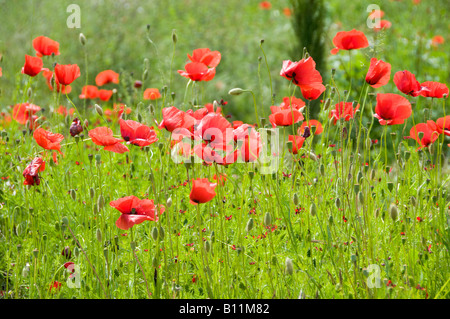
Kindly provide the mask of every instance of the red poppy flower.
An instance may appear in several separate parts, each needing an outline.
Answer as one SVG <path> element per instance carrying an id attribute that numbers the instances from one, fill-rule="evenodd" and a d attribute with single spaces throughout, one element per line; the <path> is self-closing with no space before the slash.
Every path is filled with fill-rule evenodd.
<path id="1" fill-rule="evenodd" d="M 443 37 L 440 35 L 436 35 L 435 37 L 434 35 L 431 41 L 433 46 L 437 47 L 439 45 L 444 43 L 445 42 L 444 37 Z"/>
<path id="2" fill-rule="evenodd" d="M 406 70 L 402 71 L 398 71 L 394 76 L 394 79 L 393 79 L 396 86 L 402 93 L 416 97 L 422 94 L 424 89 L 418 81 L 416 80 L 415 75 L 410 72 Z M 425 90 L 427 90 L 426 87 Z"/>
<path id="3" fill-rule="evenodd" d="M 350 31 L 344 31 L 338 32 L 334 38 L 333 37 L 333 42 L 336 47 L 331 50 L 331 54 L 335 55 L 341 50 L 349 50 L 365 48 L 369 46 L 368 40 L 367 39 L 363 32 L 354 29 Z"/>
<path id="4" fill-rule="evenodd" d="M 36 55 L 39 57 L 52 55 L 52 54 L 56 55 L 60 55 L 59 48 L 59 43 L 47 37 L 43 36 L 38 36 L 40 37 L 35 38 L 32 43 L 33 47 L 36 51 Z"/>
<path id="5" fill-rule="evenodd" d="M 38 157 L 37 157 L 32 160 L 32 161 L 25 169 L 23 172 L 23 177 L 25 178 L 24 185 L 32 185 L 30 186 L 39 185 L 40 183 L 40 179 L 38 175 L 38 173 L 44 171 L 45 167 L 45 163 L 42 158 Z"/>
<path id="6" fill-rule="evenodd" d="M 280 126 L 288 126 L 293 125 L 293 124 L 303 120 L 304 118 L 301 112 L 297 109 L 288 107 L 289 108 L 283 108 L 279 106 L 271 106 L 271 110 L 272 114 L 268 116 L 271 123 L 273 127 Z"/>
<path id="7" fill-rule="evenodd" d="M 57 150 L 62 155 L 60 142 L 64 139 L 64 136 L 61 134 L 56 133 L 56 134 L 47 131 L 42 128 L 39 128 L 34 131 L 33 136 L 37 143 L 39 145 L 45 149 L 48 150 Z"/>
<path id="8" fill-rule="evenodd" d="M 259 7 L 264 10 L 268 10 L 271 9 L 272 6 L 270 2 L 268 1 L 263 1 L 259 3 Z"/>
<path id="9" fill-rule="evenodd" d="M 143 96 L 143 98 L 146 100 L 155 100 L 161 98 L 161 95 L 158 89 L 154 88 L 148 88 L 144 91 Z"/>
<path id="10" fill-rule="evenodd" d="M 227 129 L 231 128 L 231 123 L 224 117 L 220 114 L 214 113 L 210 113 L 203 117 L 200 121 L 197 126 L 194 132 L 194 136 L 198 139 L 208 143 L 213 147 L 226 144 L 228 141 L 227 139 Z M 232 138 L 230 133 L 229 139 Z"/>
<path id="11" fill-rule="evenodd" d="M 74 80 L 80 76 L 80 69 L 77 64 L 67 65 L 63 65 L 57 64 L 55 67 L 55 74 L 57 79 L 60 84 L 65 85 L 70 85 Z"/>
<path id="12" fill-rule="evenodd" d="M 81 125 L 81 121 L 77 118 L 75 118 L 72 123 L 69 130 L 72 137 L 73 137 L 80 134 L 83 130 L 82 126 Z"/>
<path id="13" fill-rule="evenodd" d="M 38 74 L 42 71 L 45 70 L 49 70 L 43 68 L 43 62 L 41 58 L 27 55 L 25 55 L 25 63 L 21 71 L 22 74 L 26 74 L 32 77 L 36 76 Z"/>
<path id="14" fill-rule="evenodd" d="M 443 83 L 437 82 L 428 81 L 426 82 L 421 83 L 421 86 L 428 89 L 429 90 L 423 90 L 420 95 L 424 96 L 425 97 L 439 98 L 443 98 L 444 94 L 449 95 L 449 90 L 447 86 Z"/>
<path id="15" fill-rule="evenodd" d="M 379 93 L 377 96 L 377 103 L 375 108 L 375 112 L 374 116 L 378 119 L 381 125 L 390 125 L 403 124 L 405 120 L 411 116 L 412 112 L 411 105 L 409 101 L 404 97 L 397 94 L 389 93 L 383 94 Z"/>
<path id="16" fill-rule="evenodd" d="M 450 115 L 447 115 L 449 116 L 439 118 L 437 119 L 436 124 L 438 127 L 442 132 L 444 134 L 448 136 L 450 136 Z"/>
<path id="17" fill-rule="evenodd" d="M 221 55 L 219 51 L 212 51 L 208 48 L 200 48 L 194 50 L 192 56 L 188 54 L 187 56 L 191 62 L 197 62 L 202 63 L 211 68 L 215 68 L 219 64 L 221 59 Z"/>
<path id="18" fill-rule="evenodd" d="M 79 96 L 80 99 L 95 99 L 98 97 L 98 93 L 99 91 L 97 87 L 93 85 L 85 85 L 87 86 L 83 86 L 81 94 Z"/>
<path id="19" fill-rule="evenodd" d="M 165 210 L 164 206 L 159 207 L 159 213 L 157 208 L 154 204 L 153 200 L 144 199 L 140 200 L 140 199 L 134 196 L 127 196 L 114 201 L 110 202 L 110 206 L 120 211 L 123 214 L 117 219 L 116 226 L 121 229 L 127 230 L 137 224 L 139 224 L 147 220 L 152 221 L 158 221 L 158 216 L 162 214 Z"/>
<path id="20" fill-rule="evenodd" d="M 0 77 L 2 77 L 2 68 L 0 66 Z"/>
<path id="21" fill-rule="evenodd" d="M 34 114 L 41 110 L 42 109 L 38 106 L 33 104 L 27 103 L 23 103 L 19 104 L 16 104 L 13 109 L 12 114 L 12 118 L 22 125 L 25 125 L 28 120 L 30 120 Z"/>
<path id="22" fill-rule="evenodd" d="M 305 140 L 305 138 L 301 136 L 297 136 L 289 135 L 288 140 L 292 142 L 292 150 L 288 150 L 294 154 L 297 154 L 299 149 L 302 147 Z"/>
<path id="23" fill-rule="evenodd" d="M 390 78 L 391 68 L 391 64 L 375 58 L 371 58 L 369 69 L 366 75 L 365 81 L 374 88 L 377 88 L 385 85 L 389 82 Z"/>
<path id="24" fill-rule="evenodd" d="M 52 82 L 52 78 L 54 78 L 56 85 L 56 90 L 57 92 L 61 92 L 63 94 L 69 94 L 71 91 L 71 86 L 69 85 L 61 85 L 58 80 L 58 79 L 55 74 L 55 73 L 49 70 L 44 70 L 42 73 L 42 74 L 45 78 L 48 86 L 50 90 L 53 90 Z"/>
<path id="25" fill-rule="evenodd" d="M 316 64 L 312 57 L 308 57 L 307 59 L 303 59 L 297 62 L 293 62 L 288 60 L 283 61 L 282 68 L 280 72 L 280 75 L 285 78 L 293 81 L 293 83 L 300 87 L 303 97 L 308 100 L 317 99 L 320 95 L 325 89 L 325 87 L 322 83 L 322 78 L 319 71 L 315 69 Z"/>
<path id="26" fill-rule="evenodd" d="M 329 113 L 329 118 L 334 118 L 334 125 L 341 118 L 342 118 L 346 121 L 348 121 L 354 117 L 354 115 L 361 105 L 357 104 L 356 108 L 353 108 L 353 103 L 351 102 L 341 102 L 335 105 L 335 109 L 331 110 L 330 115 Z"/>
<path id="27" fill-rule="evenodd" d="M 390 21 L 386 20 L 381 20 L 380 23 L 379 27 L 374 27 L 373 30 L 377 32 L 383 30 L 385 30 L 391 28 L 392 24 Z"/>
<path id="28" fill-rule="evenodd" d="M 256 161 L 259 157 L 262 150 L 262 143 L 260 135 L 260 133 L 256 131 L 253 127 L 250 131 L 250 133 L 245 136 L 244 141 L 240 148 L 240 153 L 241 159 L 245 162 L 252 162 Z"/>
<path id="29" fill-rule="evenodd" d="M 213 176 L 214 181 L 215 180 L 219 182 L 220 186 L 224 186 L 227 179 L 227 175 L 225 174 L 219 174 L 219 179 L 215 173 Z"/>
<path id="30" fill-rule="evenodd" d="M 104 150 L 114 152 L 120 154 L 130 150 L 124 145 L 120 143 L 124 141 L 123 140 L 113 137 L 113 131 L 107 127 L 99 127 L 89 131 L 88 135 L 96 145 L 104 146 Z"/>
<path id="31" fill-rule="evenodd" d="M 321 134 L 323 130 L 323 126 L 322 125 L 319 121 L 312 119 L 311 119 L 307 122 L 303 122 L 297 133 L 300 135 L 304 133 L 305 129 L 305 127 L 309 127 L 311 131 L 313 130 L 310 128 L 315 127 L 315 129 L 313 132 L 316 136 L 317 135 Z"/>
<path id="32" fill-rule="evenodd" d="M 126 144 L 131 144 L 143 147 L 151 144 L 158 141 L 155 131 L 147 126 L 135 121 L 131 120 L 126 120 L 120 119 L 119 122 L 122 137 L 128 143 Z"/>
<path id="33" fill-rule="evenodd" d="M 384 15 L 385 14 L 384 11 L 380 10 L 371 10 L 373 11 L 369 14 L 369 18 L 372 19 L 381 19 Z"/>
<path id="34" fill-rule="evenodd" d="M 111 97 L 113 94 L 113 90 L 109 90 L 101 89 L 103 90 L 98 90 L 98 98 L 103 101 L 109 101 Z"/>
<path id="35" fill-rule="evenodd" d="M 185 66 L 185 71 L 181 70 L 178 70 L 178 73 L 182 76 L 190 79 L 193 81 L 209 81 L 213 79 L 215 75 L 215 68 L 208 68 L 205 64 L 197 62 L 190 62 L 192 63 L 187 63 Z"/>
<path id="36" fill-rule="evenodd" d="M 125 104 L 121 103 L 119 104 L 114 104 L 114 107 L 113 112 L 116 116 L 117 118 L 121 118 L 121 117 L 123 113 L 128 114 L 129 114 L 132 112 L 131 108 L 127 107 Z"/>
<path id="37" fill-rule="evenodd" d="M 233 121 L 232 124 L 234 130 L 238 128 L 242 125 L 245 124 L 241 121 Z"/>
<path id="38" fill-rule="evenodd" d="M 113 83 L 118 84 L 119 82 L 119 74 L 115 72 L 112 70 L 106 70 L 99 73 L 98 74 L 95 79 L 96 84 L 97 86 L 101 86 L 105 85 L 109 83 Z"/>
<path id="39" fill-rule="evenodd" d="M 204 203 L 208 202 L 214 198 L 216 194 L 214 190 L 217 185 L 216 183 L 210 183 L 207 178 L 198 178 L 192 180 L 192 187 L 190 195 L 190 204 L 196 205 L 200 203 Z"/>
<path id="40" fill-rule="evenodd" d="M 411 128 L 409 138 L 416 140 L 419 144 L 421 148 L 427 147 L 435 142 L 438 138 L 440 134 L 439 129 L 435 122 L 431 121 L 427 121 L 427 123 L 420 123 Z M 421 139 L 419 134 L 420 132 L 422 137 Z"/>
<path id="41" fill-rule="evenodd" d="M 292 14 L 292 10 L 290 8 L 286 7 L 283 9 L 283 14 L 288 17 L 290 17 Z"/>
<path id="42" fill-rule="evenodd" d="M 55 281 L 51 283 L 49 289 L 50 293 L 54 288 L 55 291 L 59 290 L 62 286 L 62 284 L 60 282 L 56 281 Z"/>
<path id="43" fill-rule="evenodd" d="M 176 129 L 185 129 L 192 133 L 195 122 L 194 118 L 186 113 L 178 109 L 174 106 L 170 106 L 172 107 L 163 108 L 162 113 L 163 119 L 159 126 L 160 129 L 165 128 L 167 131 L 172 132 Z"/>

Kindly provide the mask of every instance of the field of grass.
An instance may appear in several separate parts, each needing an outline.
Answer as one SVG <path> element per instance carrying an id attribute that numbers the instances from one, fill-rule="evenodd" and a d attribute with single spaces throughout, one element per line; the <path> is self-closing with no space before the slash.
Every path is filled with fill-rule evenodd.
<path id="1" fill-rule="evenodd" d="M 379 6 L 393 26 L 378 33 L 367 27 L 367 1 L 326 1 L 326 41 L 327 71 L 322 75 L 326 89 L 312 109 L 308 100 L 301 112 L 305 122 L 312 116 L 323 124 L 322 134 L 307 136 L 294 153 L 288 136 L 295 135 L 302 122 L 274 128 L 264 141 L 271 165 L 279 165 L 272 172 L 259 160 L 225 165 L 203 161 L 196 152 L 178 164 L 174 159 L 178 145 L 169 127 L 168 107 L 175 106 L 184 113 L 214 102 L 214 112 L 223 98 L 221 122 L 231 127 L 238 121 L 270 129 L 271 106 L 282 103 L 284 97 L 303 98 L 300 88 L 279 75 L 284 60 L 300 61 L 304 52 L 294 52 L 297 41 L 291 24 L 293 17 L 285 14 L 290 1 L 274 1 L 268 10 L 261 9 L 260 1 L 76 1 L 81 10 L 81 28 L 67 28 L 67 7 L 75 1 L 1 1 L 0 78 L 0 299 L 92 298 L 217 299 L 235 298 L 438 299 L 450 297 L 450 143 L 448 123 L 428 147 L 421 148 L 410 131 L 416 124 L 439 120 L 450 114 L 447 98 L 414 97 L 401 92 L 393 81 L 395 72 L 409 70 L 420 81 L 450 82 L 449 1 L 380 1 Z M 42 73 L 34 77 L 21 73 L 25 55 L 35 55 L 32 39 L 44 35 L 58 42 L 60 55 L 42 57 L 44 67 L 54 71 L 55 64 L 77 64 L 81 71 L 67 95 L 50 90 Z M 127 152 L 111 152 L 94 142 L 92 131 L 102 126 L 111 129 L 115 138 L 125 138 L 119 117 L 149 126 L 156 140 L 144 147 L 118 142 Z M 122 213 L 110 203 L 129 196 L 152 200 L 156 211 L 165 208 L 157 220 L 147 220 L 124 230 L 116 222 Z M 382 126 L 374 116 L 378 93 L 393 93 L 407 99 L 413 111 L 403 124 Z M 212 81 L 191 81 L 179 74 L 196 48 L 208 48 L 222 55 Z M 94 85 L 98 72 L 111 69 L 120 74 L 120 81 L 102 86 L 115 92 L 109 101 L 79 98 L 84 85 Z M 330 54 L 337 31 L 362 30 L 371 44 L 366 48 Z M 365 80 L 372 56 L 392 64 L 389 84 L 372 89 Z M 35 125 L 18 120 L 13 108 L 22 102 L 40 106 Z M 353 117 L 332 122 L 329 117 L 336 104 L 344 101 L 361 105 Z M 62 135 L 61 153 L 42 146 L 35 134 L 40 129 Z M 206 188 L 194 193 L 193 180 L 199 178 L 213 182 L 214 196 L 194 206 L 192 194 L 202 198 L 211 192 Z M 36 157 L 46 162 L 38 174 L 24 173 Z M 154 101 L 142 98 L 145 88 L 157 88 L 162 96 Z M 68 132 L 75 118 L 81 119 L 82 133 L 74 137 Z M 196 124 L 221 126 L 198 118 Z M 232 88 L 243 88 L 242 94 L 228 94 Z M 25 178 L 31 176 L 35 185 L 24 185 Z M 434 36 L 443 36 L 442 44 L 431 41 Z M 119 104 L 126 105 L 123 114 L 116 111 Z M 199 136 L 204 144 L 215 141 Z M 65 114 L 60 106 L 74 113 Z M 80 32 L 87 41 L 80 42 Z M 235 148 L 246 146 L 237 142 Z"/>

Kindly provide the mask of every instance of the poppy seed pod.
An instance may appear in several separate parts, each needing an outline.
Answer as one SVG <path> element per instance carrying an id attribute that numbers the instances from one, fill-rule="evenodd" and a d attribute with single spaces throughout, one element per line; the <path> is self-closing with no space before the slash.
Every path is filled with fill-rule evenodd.
<path id="1" fill-rule="evenodd" d="M 293 263 L 291 259 L 287 257 L 285 263 L 285 268 L 286 266 L 285 270 L 288 275 L 292 275 L 294 271 L 293 264 Z"/>
<path id="2" fill-rule="evenodd" d="M 264 217 L 264 226 L 267 227 L 271 225 L 272 221 L 271 214 L 268 212 L 267 212 Z"/>
<path id="3" fill-rule="evenodd" d="M 239 95 L 245 92 L 246 91 L 240 88 L 235 88 L 231 89 L 228 93 L 228 94 L 233 95 Z"/>
<path id="4" fill-rule="evenodd" d="M 389 210 L 390 217 L 391 217 L 394 222 L 397 220 L 398 216 L 398 210 L 396 205 L 395 204 L 391 204 Z"/>

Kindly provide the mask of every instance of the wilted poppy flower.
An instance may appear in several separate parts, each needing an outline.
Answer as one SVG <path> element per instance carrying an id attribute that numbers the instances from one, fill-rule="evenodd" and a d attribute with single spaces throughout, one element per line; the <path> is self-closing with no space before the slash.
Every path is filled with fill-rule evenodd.
<path id="1" fill-rule="evenodd" d="M 423 90 L 427 90 L 426 88 L 424 89 L 420 83 L 416 80 L 415 75 L 410 72 L 406 70 L 402 71 L 399 71 L 395 73 L 394 78 L 393 80 L 396 86 L 402 93 L 416 97 L 422 94 Z"/>
<path id="2" fill-rule="evenodd" d="M 391 64 L 375 58 L 371 58 L 370 65 L 365 79 L 368 84 L 374 88 L 380 87 L 388 83 L 390 79 L 391 68 Z"/>
<path id="3" fill-rule="evenodd" d="M 39 128 L 34 131 L 33 136 L 37 143 L 39 145 L 43 148 L 47 150 L 57 150 L 62 155 L 60 142 L 64 139 L 64 135 L 57 133 L 52 133 L 43 129 L 44 128 Z"/>
<path id="4" fill-rule="evenodd" d="M 403 124 L 405 120 L 411 116 L 412 112 L 411 105 L 409 101 L 404 97 L 397 94 L 389 93 L 384 94 L 377 94 L 377 103 L 375 108 L 375 112 L 374 116 L 378 119 L 381 125 L 390 125 Z"/>
<path id="5" fill-rule="evenodd" d="M 40 183 L 40 179 L 38 175 L 38 173 L 44 171 L 45 167 L 45 163 L 42 158 L 38 157 L 37 157 L 32 160 L 32 161 L 25 169 L 23 172 L 23 177 L 25 178 L 24 185 L 32 185 L 30 186 L 39 185 Z"/>
<path id="6" fill-rule="evenodd" d="M 73 137 L 80 134 L 83 130 L 80 120 L 77 118 L 75 118 L 72 123 L 69 130 L 72 137 Z"/>
<path id="7" fill-rule="evenodd" d="M 70 85 L 74 80 L 80 76 L 80 69 L 77 64 L 67 65 L 63 65 L 57 64 L 55 67 L 55 74 L 57 79 L 60 84 L 65 85 Z"/>
<path id="8" fill-rule="evenodd" d="M 215 68 L 219 64 L 221 59 L 221 55 L 219 51 L 212 51 L 208 48 L 200 48 L 194 50 L 192 56 L 188 54 L 188 57 L 191 62 L 197 62 L 202 63 L 211 68 Z"/>
<path id="9" fill-rule="evenodd" d="M 119 82 L 119 74 L 115 72 L 112 70 L 106 70 L 99 73 L 98 74 L 95 79 L 96 84 L 97 86 L 101 86 L 105 85 L 109 83 L 113 83 L 118 84 Z"/>
<path id="10" fill-rule="evenodd" d="M 421 148 L 427 147 L 432 144 L 438 139 L 440 134 L 439 129 L 435 122 L 430 120 L 425 123 L 420 123 L 411 128 L 409 138 L 416 140 L 419 144 Z"/>
<path id="11" fill-rule="evenodd" d="M 341 50 L 349 50 L 365 48 L 369 46 L 368 40 L 367 39 L 363 32 L 354 29 L 350 31 L 344 31 L 338 32 L 334 38 L 333 37 L 333 42 L 336 47 L 331 50 L 331 54 L 335 55 Z"/>
<path id="12" fill-rule="evenodd" d="M 292 142 L 292 150 L 288 150 L 294 154 L 297 154 L 299 149 L 302 147 L 305 140 L 305 138 L 301 136 L 297 136 L 289 135 L 288 140 Z"/>
<path id="13" fill-rule="evenodd" d="M 20 104 L 16 104 L 13 109 L 12 114 L 12 118 L 18 122 L 19 123 L 25 125 L 27 121 L 31 119 L 32 116 L 36 113 L 42 109 L 38 106 L 33 104 L 27 103 L 22 103 Z"/>
<path id="14" fill-rule="evenodd" d="M 192 133 L 195 122 L 194 118 L 186 113 L 178 109 L 174 106 L 170 106 L 172 107 L 163 108 L 162 113 L 163 119 L 159 126 L 160 129 L 164 128 L 168 131 L 171 132 L 178 128 L 182 128 L 186 129 Z"/>
<path id="15" fill-rule="evenodd" d="M 139 224 L 147 220 L 152 221 L 158 221 L 158 216 L 162 214 L 165 210 L 164 206 L 159 207 L 159 213 L 157 208 L 154 204 L 154 200 L 143 199 L 141 200 L 135 196 L 127 196 L 114 201 L 110 202 L 110 206 L 120 211 L 123 214 L 116 220 L 116 226 L 121 229 L 127 230 L 137 224 Z"/>
<path id="16" fill-rule="evenodd" d="M 298 130 L 298 134 L 300 135 L 304 133 L 305 129 L 305 127 L 309 127 L 311 131 L 316 135 L 322 134 L 323 128 L 322 124 L 318 121 L 314 119 L 310 119 L 308 122 L 304 121 L 301 126 Z M 315 127 L 315 131 L 310 128 Z"/>
<path id="17" fill-rule="evenodd" d="M 334 119 L 334 125 L 341 118 L 342 118 L 346 121 L 348 121 L 354 117 L 354 115 L 359 108 L 360 107 L 359 103 L 354 109 L 353 107 L 353 103 L 351 102 L 341 102 L 335 105 L 335 109 L 331 110 L 329 117 Z"/>
<path id="18" fill-rule="evenodd" d="M 25 63 L 22 69 L 21 73 L 33 77 L 40 73 L 40 72 L 44 70 L 49 70 L 43 68 L 43 62 L 41 58 L 27 55 L 25 55 Z"/>
<path id="19" fill-rule="evenodd" d="M 137 145 L 142 147 L 147 146 L 157 141 L 158 139 L 154 130 L 147 126 L 135 121 L 131 120 L 126 120 L 120 119 L 119 122 L 122 138 L 129 144 Z"/>
<path id="20" fill-rule="evenodd" d="M 284 60 L 280 74 L 283 77 L 289 80 L 292 80 L 293 83 L 300 87 L 302 94 L 304 98 L 310 100 L 317 99 L 324 90 L 325 92 L 325 87 L 322 83 L 322 77 L 319 71 L 315 69 L 316 64 L 312 57 L 308 57 L 307 59 L 303 59 L 297 62 L 293 62 L 289 60 Z"/>
<path id="21" fill-rule="evenodd" d="M 373 27 L 373 30 L 377 32 L 381 30 L 383 30 L 391 28 L 392 24 L 390 21 L 386 20 L 381 20 L 380 23 L 379 27 Z"/>
<path id="22" fill-rule="evenodd" d="M 268 1 L 263 1 L 259 3 L 259 7 L 264 10 L 268 10 L 271 9 L 272 6 L 270 2 Z"/>
<path id="23" fill-rule="evenodd" d="M 190 195 L 190 204 L 196 205 L 200 203 L 204 203 L 208 202 L 213 199 L 216 195 L 214 188 L 218 185 L 215 183 L 210 183 L 207 178 L 198 178 L 192 180 L 192 187 Z"/>
<path id="24" fill-rule="evenodd" d="M 53 72 L 49 70 L 44 70 L 42 73 L 42 74 L 46 80 L 48 86 L 50 90 L 53 90 L 52 82 L 52 78 L 54 79 L 56 86 L 56 90 L 57 92 L 61 92 L 63 94 L 69 94 L 71 91 L 71 86 L 69 85 L 61 85 L 58 80 L 54 72 Z"/>
<path id="25" fill-rule="evenodd" d="M 111 97 L 113 94 L 113 90 L 109 90 L 101 89 L 103 90 L 98 90 L 98 98 L 103 101 L 109 101 Z"/>
<path id="26" fill-rule="evenodd" d="M 60 55 L 59 48 L 59 43 L 47 37 L 43 36 L 38 36 L 40 37 L 35 38 L 32 43 L 33 47 L 36 51 L 36 55 L 39 57 L 52 55 L 52 54 L 56 55 Z"/>
<path id="27" fill-rule="evenodd" d="M 444 134 L 448 136 L 450 136 L 450 115 L 447 115 L 447 116 L 439 118 L 436 121 L 436 123 L 438 127 L 442 132 Z"/>
<path id="28" fill-rule="evenodd" d="M 120 154 L 130 150 L 124 145 L 120 143 L 124 141 L 123 140 L 113 137 L 113 131 L 107 127 L 99 127 L 89 131 L 88 135 L 96 145 L 104 146 L 104 150 L 114 152 Z"/>
<path id="29" fill-rule="evenodd" d="M 427 89 L 428 90 L 424 90 L 419 94 L 425 97 L 439 98 L 443 98 L 445 94 L 446 94 L 448 98 L 449 93 L 449 89 L 444 83 L 428 81 L 426 82 L 421 83 L 422 87 Z"/>
<path id="30" fill-rule="evenodd" d="M 143 96 L 143 98 L 146 100 L 155 100 L 161 98 L 161 95 L 158 89 L 156 88 L 148 88 L 144 91 Z"/>
<path id="31" fill-rule="evenodd" d="M 197 62 L 190 62 L 192 63 L 187 63 L 185 66 L 185 71 L 181 70 L 178 70 L 178 73 L 182 76 L 190 79 L 193 81 L 209 81 L 213 79 L 215 75 L 215 68 L 208 68 L 205 64 Z"/>
<path id="32" fill-rule="evenodd" d="M 85 85 L 87 86 L 83 86 L 81 94 L 79 96 L 80 99 L 96 99 L 98 96 L 98 89 L 96 86 L 92 85 Z"/>

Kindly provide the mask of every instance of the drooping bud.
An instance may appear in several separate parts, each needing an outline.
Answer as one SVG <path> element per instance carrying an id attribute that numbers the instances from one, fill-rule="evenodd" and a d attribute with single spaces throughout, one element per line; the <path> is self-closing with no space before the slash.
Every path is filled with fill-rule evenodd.
<path id="1" fill-rule="evenodd" d="M 228 93 L 228 94 L 233 95 L 239 95 L 245 92 L 246 91 L 240 88 L 235 88 L 231 89 Z"/>
<path id="2" fill-rule="evenodd" d="M 95 104 L 95 108 L 97 112 L 100 116 L 103 116 L 104 113 L 102 107 L 100 106 L 101 105 Z"/>
<path id="3" fill-rule="evenodd" d="M 172 40 L 174 44 L 176 44 L 178 39 L 177 36 L 176 31 L 174 28 L 172 31 Z"/>

